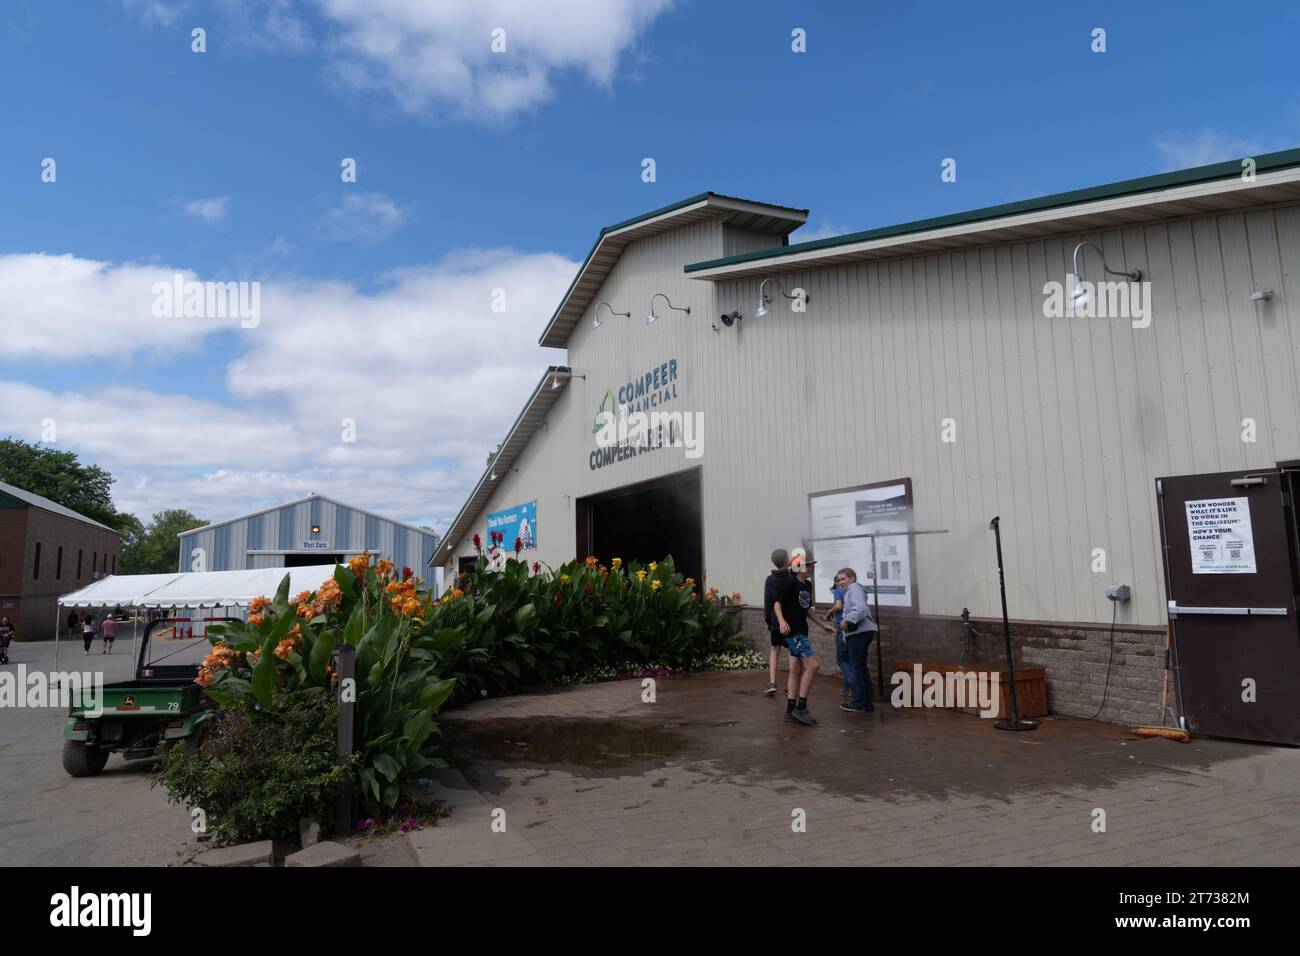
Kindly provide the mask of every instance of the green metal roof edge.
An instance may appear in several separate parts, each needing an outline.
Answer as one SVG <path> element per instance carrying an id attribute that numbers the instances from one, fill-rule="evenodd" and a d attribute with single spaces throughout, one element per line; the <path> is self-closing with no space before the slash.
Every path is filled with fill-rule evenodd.
<path id="1" fill-rule="evenodd" d="M 1231 160 L 1220 163 L 1132 179 L 952 214 L 924 219 L 837 236 L 689 264 L 683 268 L 687 273 L 764 259 L 785 257 L 793 254 L 995 219 L 1089 202 L 1239 176 L 1241 172 L 1241 160 Z M 1300 165 L 1300 147 L 1261 155 L 1255 158 L 1257 173 Z"/>
<path id="2" fill-rule="evenodd" d="M 693 204 L 713 198 L 747 201 L 710 191 L 706 191 L 610 225 L 602 227 L 596 239 L 548 322 L 539 339 L 539 344 L 543 344 L 574 289 L 578 280 L 583 274 L 602 241 L 608 234 Z M 773 208 L 802 213 L 806 216 L 809 210 L 782 206 L 766 203 L 755 202 L 754 205 L 764 205 Z"/>

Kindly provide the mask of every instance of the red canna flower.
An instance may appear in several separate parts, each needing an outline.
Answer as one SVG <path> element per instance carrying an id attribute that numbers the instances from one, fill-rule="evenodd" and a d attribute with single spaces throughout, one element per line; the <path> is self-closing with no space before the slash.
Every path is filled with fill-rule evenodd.
<path id="1" fill-rule="evenodd" d="M 532 570 L 534 574 L 540 573 L 540 566 L 541 568 L 540 562 L 535 561 L 532 565 Z"/>
<path id="2" fill-rule="evenodd" d="M 514 543 L 514 549 L 517 558 L 523 546 L 522 538 L 517 536 Z"/>
<path id="3" fill-rule="evenodd" d="M 477 553 L 482 554 L 482 540 L 479 534 L 475 533 L 472 539 L 473 544 Z"/>
<path id="4" fill-rule="evenodd" d="M 404 566 L 402 570 L 402 580 L 405 581 L 410 579 L 413 574 L 413 570 L 408 566 Z"/>

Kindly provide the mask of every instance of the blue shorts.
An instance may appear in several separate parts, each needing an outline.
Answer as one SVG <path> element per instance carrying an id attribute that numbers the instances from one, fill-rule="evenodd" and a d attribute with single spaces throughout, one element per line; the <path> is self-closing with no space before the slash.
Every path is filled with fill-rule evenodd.
<path id="1" fill-rule="evenodd" d="M 792 658 L 799 659 L 811 658 L 816 656 L 810 640 L 807 634 L 791 635 L 785 638 L 785 644 Z"/>

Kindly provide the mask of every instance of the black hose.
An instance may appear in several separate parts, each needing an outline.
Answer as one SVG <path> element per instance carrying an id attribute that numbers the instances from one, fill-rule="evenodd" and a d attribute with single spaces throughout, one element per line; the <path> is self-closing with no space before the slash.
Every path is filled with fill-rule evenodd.
<path id="1" fill-rule="evenodd" d="M 1108 663 L 1101 704 L 1096 713 L 1086 719 L 1097 719 L 1104 708 L 1107 699 L 1114 654 L 1114 648 L 1115 626 L 1117 617 L 1118 601 L 1112 601 L 1113 607 L 1112 621 L 1110 628 Z"/>

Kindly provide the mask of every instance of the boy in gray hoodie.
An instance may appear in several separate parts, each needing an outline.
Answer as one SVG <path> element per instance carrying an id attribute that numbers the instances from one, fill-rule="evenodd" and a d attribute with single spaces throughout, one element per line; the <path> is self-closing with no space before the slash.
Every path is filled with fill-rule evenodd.
<path id="1" fill-rule="evenodd" d="M 840 704 L 842 710 L 854 712 L 869 712 L 874 710 L 873 693 L 868 666 L 868 651 L 870 643 L 878 631 L 878 626 L 871 614 L 865 587 L 857 582 L 856 572 L 851 568 L 843 568 L 835 574 L 835 585 L 845 589 L 843 616 L 843 627 L 849 660 L 851 696 L 848 704 Z"/>

